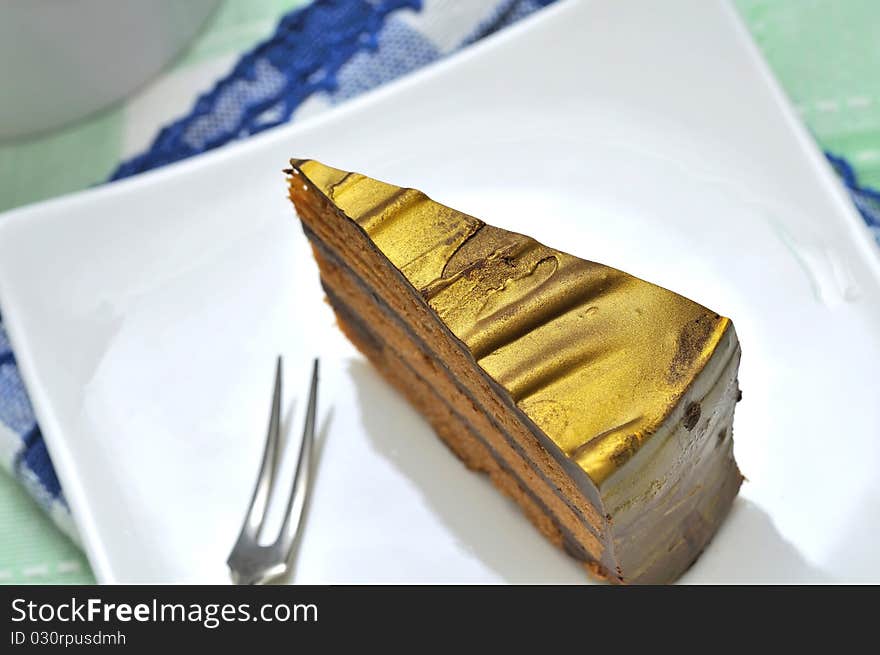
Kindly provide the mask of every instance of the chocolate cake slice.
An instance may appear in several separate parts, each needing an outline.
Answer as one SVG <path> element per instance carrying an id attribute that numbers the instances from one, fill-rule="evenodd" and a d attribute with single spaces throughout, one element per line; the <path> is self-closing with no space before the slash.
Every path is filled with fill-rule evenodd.
<path id="1" fill-rule="evenodd" d="M 515 500 L 542 533 L 600 577 L 614 582 L 659 583 L 673 581 L 695 561 L 724 519 L 743 480 L 732 453 L 731 424 L 739 392 L 737 378 L 740 347 L 731 321 L 681 296 L 617 270 L 549 248 L 526 236 L 506 231 L 435 202 L 422 193 L 332 168 L 312 160 L 291 160 L 289 192 L 318 261 L 322 283 L 342 330 L 385 376 L 425 415 L 441 438 L 471 469 L 486 472 L 498 488 Z"/>

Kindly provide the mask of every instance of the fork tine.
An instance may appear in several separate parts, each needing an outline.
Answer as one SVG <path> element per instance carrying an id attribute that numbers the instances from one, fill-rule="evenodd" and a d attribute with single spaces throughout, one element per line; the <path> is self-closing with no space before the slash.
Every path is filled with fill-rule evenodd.
<path id="1" fill-rule="evenodd" d="M 313 471 L 313 449 L 315 438 L 318 376 L 319 370 L 319 362 L 317 357 L 314 361 L 305 421 L 299 455 L 293 483 L 286 510 L 284 522 L 275 545 L 283 551 L 286 561 L 290 558 L 302 525 L 303 512 L 308 493 Z"/>
<path id="2" fill-rule="evenodd" d="M 280 354 L 277 359 L 272 404 L 268 429 L 261 466 L 250 504 L 248 508 L 239 538 L 248 538 L 255 542 L 267 515 L 267 506 L 276 468 L 280 439 L 280 417 L 282 382 L 282 359 Z"/>

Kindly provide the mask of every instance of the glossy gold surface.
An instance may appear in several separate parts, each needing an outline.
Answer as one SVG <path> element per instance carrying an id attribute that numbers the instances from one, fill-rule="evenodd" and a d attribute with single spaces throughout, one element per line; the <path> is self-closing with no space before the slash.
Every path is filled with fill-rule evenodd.
<path id="1" fill-rule="evenodd" d="M 397 187 L 354 173 L 337 170 L 311 160 L 292 160 L 294 176 L 290 184 L 311 184 L 368 234 L 377 247 L 422 295 L 456 337 L 465 344 L 481 367 L 511 395 L 517 406 L 599 485 L 625 464 L 658 429 L 712 355 L 731 322 L 681 296 L 617 270 L 551 249 L 528 237 L 489 226 L 479 220 L 435 202 L 419 191 Z"/>

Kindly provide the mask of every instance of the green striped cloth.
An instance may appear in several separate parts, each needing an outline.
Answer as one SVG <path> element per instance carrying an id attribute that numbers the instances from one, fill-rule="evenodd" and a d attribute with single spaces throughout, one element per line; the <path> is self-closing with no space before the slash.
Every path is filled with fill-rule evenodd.
<path id="1" fill-rule="evenodd" d="M 0 147 L 0 211 L 83 188 L 105 180 L 121 159 L 144 149 L 161 125 L 189 110 L 195 96 L 229 68 L 240 53 L 272 32 L 280 15 L 308 0 L 227 0 L 189 50 L 172 67 L 128 101 L 76 125 L 42 137 Z M 750 30 L 809 128 L 823 147 L 850 160 L 863 182 L 880 188 L 880 26 L 880 4 L 874 0 L 734 0 Z M 85 583 L 94 581 L 87 563 L 77 547 L 63 536 L 14 481 L 0 473 L 0 583 Z"/>

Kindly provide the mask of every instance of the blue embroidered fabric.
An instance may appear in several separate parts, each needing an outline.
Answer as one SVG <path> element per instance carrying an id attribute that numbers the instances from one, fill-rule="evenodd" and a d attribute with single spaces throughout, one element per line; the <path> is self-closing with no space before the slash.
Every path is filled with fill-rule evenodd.
<path id="1" fill-rule="evenodd" d="M 418 27 L 390 17 L 401 10 L 421 11 L 422 0 L 317 0 L 308 6 L 283 17 L 272 37 L 244 55 L 229 74 L 217 82 L 213 89 L 199 98 L 190 113 L 162 130 L 148 151 L 120 165 L 110 179 L 119 179 L 197 154 L 289 121 L 301 103 L 317 94 L 323 94 L 331 104 L 336 104 L 430 63 L 451 52 L 476 41 L 520 19 L 554 0 L 509 0 L 474 3 L 481 17 L 475 26 L 463 21 L 452 26 L 424 21 Z M 438 41 L 449 42 L 449 30 L 468 30 L 454 47 L 445 51 Z"/>
<path id="2" fill-rule="evenodd" d="M 196 101 L 190 113 L 161 130 L 147 151 L 121 164 L 110 178 L 116 180 L 169 164 L 260 132 L 325 107 L 335 105 L 439 59 L 513 23 L 555 0 L 471 0 L 466 3 L 440 0 L 317 0 L 283 17 L 272 36 L 241 57 L 232 70 Z M 72 526 L 62 491 L 19 374 L 0 317 L 0 457 L 43 507 L 65 528 Z M 851 197 L 880 244 L 880 192 L 861 186 L 851 166 L 843 158 L 827 155 L 850 192 Z"/>

